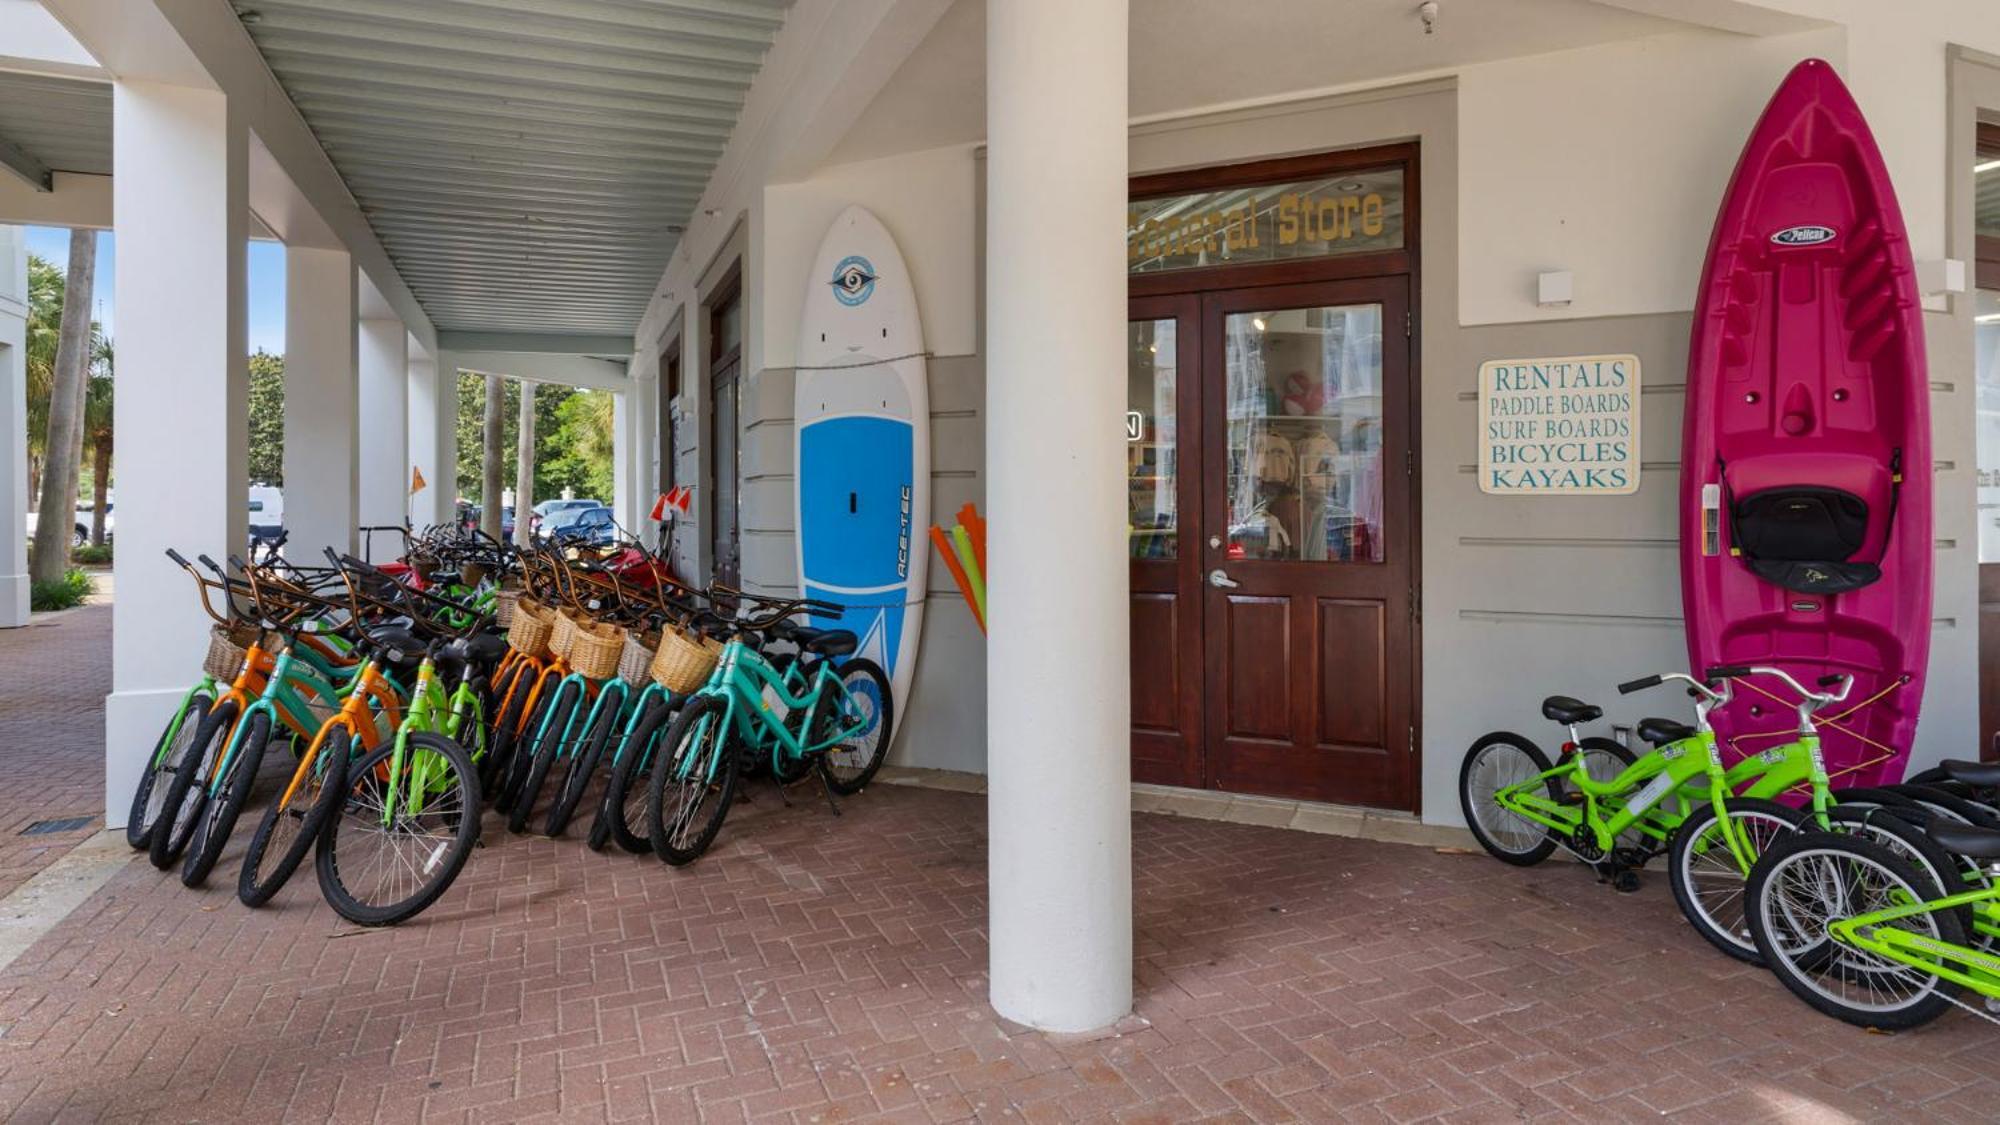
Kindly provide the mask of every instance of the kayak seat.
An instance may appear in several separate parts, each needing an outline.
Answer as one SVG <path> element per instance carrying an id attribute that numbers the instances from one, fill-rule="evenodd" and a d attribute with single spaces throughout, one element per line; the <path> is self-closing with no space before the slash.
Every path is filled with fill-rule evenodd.
<path id="1" fill-rule="evenodd" d="M 1798 485 L 1768 488 L 1740 498 L 1732 506 L 1733 544 L 1750 570 L 1764 580 L 1785 589 L 1808 594 L 1838 594 L 1865 588 L 1881 578 L 1879 564 L 1850 561 L 1867 539 L 1869 512 L 1867 502 L 1850 492 L 1824 486 Z"/>
<path id="2" fill-rule="evenodd" d="M 838 629 L 816 629 L 804 627 L 794 627 L 791 632 L 793 640 L 799 645 L 800 649 L 826 657 L 838 657 L 852 654 L 858 648 L 858 638 L 852 630 Z"/>
<path id="3" fill-rule="evenodd" d="M 1979 763 L 1963 760 L 1945 760 L 1940 766 L 1951 779 L 1980 788 L 2000 788 L 2000 762 Z"/>
<path id="4" fill-rule="evenodd" d="M 1542 712 L 1547 719 L 1563 725 L 1573 725 L 1594 721 L 1602 717 L 1602 708 L 1571 697 L 1556 695 L 1545 698 L 1542 705 Z"/>
<path id="5" fill-rule="evenodd" d="M 1648 717 L 1640 720 L 1636 729 L 1641 738 L 1655 746 L 1665 745 L 1694 737 L 1697 732 L 1693 726 L 1670 719 L 1655 717 Z"/>

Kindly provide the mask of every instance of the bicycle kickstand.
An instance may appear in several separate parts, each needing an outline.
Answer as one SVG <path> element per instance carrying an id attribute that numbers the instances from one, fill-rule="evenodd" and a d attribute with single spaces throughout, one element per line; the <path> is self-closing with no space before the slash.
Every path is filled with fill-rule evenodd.
<path id="1" fill-rule="evenodd" d="M 838 817 L 844 815 L 822 769 L 814 769 L 813 773 L 834 816 Z"/>

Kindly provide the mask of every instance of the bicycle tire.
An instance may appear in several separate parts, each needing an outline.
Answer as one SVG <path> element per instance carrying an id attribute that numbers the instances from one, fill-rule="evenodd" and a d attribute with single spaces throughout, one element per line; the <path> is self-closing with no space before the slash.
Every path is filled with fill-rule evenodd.
<path id="1" fill-rule="evenodd" d="M 584 693 L 581 684 L 565 682 L 558 686 L 552 704 L 541 719 L 539 736 L 533 745 L 526 778 L 512 800 L 508 823 L 510 832 L 517 834 L 525 833 L 536 802 L 556 759 L 561 756 L 568 743 L 566 732 L 581 704 Z M 523 744 L 522 753 L 531 748 Z"/>
<path id="2" fill-rule="evenodd" d="M 864 751 L 860 769 L 850 772 L 833 762 L 833 755 L 844 751 L 831 747 L 817 757 L 814 764 L 830 790 L 841 796 L 852 796 L 862 791 L 881 768 L 893 739 L 895 710 L 891 683 L 886 673 L 874 662 L 865 658 L 855 658 L 844 661 L 838 668 L 839 679 L 845 687 L 854 676 L 859 676 L 872 688 L 876 721 L 862 736 L 874 735 L 872 747 Z M 834 721 L 830 715 L 815 714 L 813 730 L 822 721 Z M 823 696 L 819 705 L 830 708 L 836 701 L 830 696 Z M 855 695 L 853 688 L 849 688 L 850 698 Z"/>
<path id="3" fill-rule="evenodd" d="M 1854 870 L 1870 869 L 1915 901 L 1934 901 L 1942 893 L 1922 871 L 1904 862 L 1889 849 L 1868 838 L 1842 833 L 1797 833 L 1771 846 L 1753 869 L 1747 890 L 1751 928 L 1764 961 L 1790 992 L 1817 1011 L 1857 1027 L 1890 1031 L 1908 1030 L 1934 1020 L 1951 1006 L 1955 984 L 1935 977 L 1911 985 L 1911 997 L 1895 1007 L 1870 1009 L 1834 998 L 1814 980 L 1823 970 L 1853 984 L 1858 974 L 1817 946 L 1797 959 L 1788 956 L 1776 937 L 1779 916 L 1796 917 L 1796 912 L 1782 909 L 1786 897 L 1779 892 L 1826 884 L 1809 876 L 1799 877 L 1795 870 L 1815 861 L 1848 864 L 1848 873 L 1840 882 L 1844 891 L 1855 887 Z M 1933 921 L 1937 941 L 1964 947 L 1966 935 L 1954 911 L 1916 915 Z M 1884 980 L 1897 971 L 1893 969 L 1881 974 L 1868 974 Z M 1788 932 L 1799 928 L 1789 923 L 1781 929 Z"/>
<path id="4" fill-rule="evenodd" d="M 506 764 L 500 773 L 499 790 L 494 799 L 494 808 L 503 814 L 510 811 L 531 767 L 535 748 L 536 734 L 541 728 L 542 720 L 556 693 L 551 690 L 538 695 L 532 707 L 526 707 L 520 722 L 521 729 L 514 738 Z"/>
<path id="5" fill-rule="evenodd" d="M 135 789 L 125 828 L 127 842 L 135 850 L 148 850 L 153 829 L 165 804 L 164 800 L 174 774 L 193 745 L 202 720 L 213 705 L 213 695 L 204 691 L 193 694 L 162 730 Z M 170 750 L 167 744 L 169 732 L 175 734 L 174 745 Z M 162 800 L 153 801 L 156 793 Z"/>
<path id="6" fill-rule="evenodd" d="M 161 820 L 156 824 L 148 844 L 149 861 L 158 869 L 165 870 L 184 852 L 209 799 L 209 786 L 196 784 L 206 765 L 219 757 L 233 728 L 239 705 L 235 699 L 226 699 L 212 708 L 196 734 L 194 743 L 170 782 L 162 803 Z M 172 810 L 172 820 L 167 820 L 168 810 Z"/>
<path id="7" fill-rule="evenodd" d="M 323 836 L 347 776 L 347 770 L 352 751 L 352 734 L 344 725 L 333 728 L 314 757 L 314 770 L 302 781 L 293 801 L 287 805 L 282 794 L 268 807 L 252 837 L 239 873 L 238 898 L 244 905 L 255 908 L 265 904 L 286 885 L 308 853 Z M 287 820 L 296 821 L 297 833 L 274 851 L 273 846 L 280 828 Z M 275 860 L 266 869 L 266 857 Z"/>
<path id="8" fill-rule="evenodd" d="M 442 793 L 427 803 L 425 811 L 412 817 L 400 800 L 396 821 L 385 831 L 380 823 L 383 796 L 390 779 L 387 775 L 396 744 L 391 740 L 355 762 L 341 788 L 342 798 L 315 855 L 315 869 L 322 895 L 338 915 L 357 925 L 372 927 L 393 925 L 409 920 L 437 901 L 460 874 L 478 839 L 480 826 L 480 796 L 472 763 L 457 743 L 433 732 L 417 732 L 406 736 L 404 773 L 414 767 L 418 753 L 442 756 L 450 772 L 447 792 L 456 792 L 456 799 L 446 800 Z M 344 836 L 352 857 L 364 838 L 383 839 L 398 836 L 417 842 L 413 858 L 422 862 L 403 865 L 406 870 L 419 871 L 423 878 L 387 902 L 365 901 L 344 880 L 340 854 Z M 357 887 L 371 866 L 364 856 L 354 863 Z M 434 831 L 420 831 L 417 822 L 427 819 Z"/>
<path id="9" fill-rule="evenodd" d="M 608 704 L 601 707 L 596 720 L 585 734 L 577 751 L 572 755 L 544 824 L 544 834 L 552 838 L 561 835 L 574 817 L 605 750 L 616 731 L 623 707 Z"/>
<path id="10" fill-rule="evenodd" d="M 1735 959 L 1750 964 L 1764 963 L 1748 928 L 1745 892 L 1731 880 L 1747 885 L 1749 872 L 1736 872 L 1734 856 L 1720 837 L 1708 837 L 1718 818 L 1714 805 L 1706 802 L 1689 815 L 1669 842 L 1670 882 L 1677 905 L 1696 932 L 1717 949 Z M 1794 833 L 1806 822 L 1807 815 L 1792 807 L 1759 798 L 1729 797 L 1725 807 L 1732 820 L 1756 823 L 1763 831 L 1751 838 L 1760 856 L 1771 841 Z M 1706 844 L 1709 851 L 1719 850 L 1726 862 L 1691 859 L 1698 844 Z M 1696 887 L 1697 879 L 1721 885 L 1716 891 Z"/>
<path id="11" fill-rule="evenodd" d="M 207 810 L 186 851 L 180 878 L 183 885 L 192 888 L 201 886 L 221 857 L 255 783 L 272 736 L 273 720 L 270 711 L 257 711 L 249 717 L 237 750 L 222 781 L 219 797 L 211 799 Z"/>
<path id="12" fill-rule="evenodd" d="M 663 698 L 653 704 L 630 730 L 613 769 L 591 836 L 593 849 L 601 849 L 606 841 L 615 841 L 622 850 L 635 855 L 652 855 L 652 846 L 645 819 L 650 798 L 649 771 L 660 755 L 653 744 L 671 724 L 678 705 Z"/>
<path id="13" fill-rule="evenodd" d="M 500 704 L 497 718 L 488 742 L 487 762 L 482 765 L 481 779 L 483 790 L 492 795 L 497 807 L 504 799 L 504 782 L 508 775 L 513 755 L 523 723 L 529 688 L 521 683 L 522 677 L 533 672 L 532 667 L 524 661 L 509 674 L 509 690 L 499 693 Z"/>
<path id="14" fill-rule="evenodd" d="M 1555 850 L 1556 842 L 1549 828 L 1503 810 L 1498 811 L 1541 834 L 1534 845 L 1516 848 L 1495 837 L 1479 817 L 1479 812 L 1492 804 L 1490 792 L 1476 800 L 1471 790 L 1476 770 L 1489 750 L 1505 747 L 1518 752 L 1527 758 L 1532 768 L 1528 777 L 1545 773 L 1553 768 L 1543 751 L 1530 740 L 1513 732 L 1495 731 L 1482 736 L 1468 750 L 1462 763 L 1458 788 L 1462 813 L 1469 829 L 1485 851 L 1497 859 L 1514 866 L 1532 866 L 1545 860 Z M 1554 777 L 1545 782 L 1550 801 L 1561 800 L 1560 785 Z"/>
<path id="15" fill-rule="evenodd" d="M 671 866 L 681 866 L 695 861 L 711 846 L 733 803 L 740 760 L 732 743 L 732 732 L 724 725 L 724 705 L 718 696 L 702 695 L 688 701 L 667 731 L 650 780 L 648 827 L 654 853 Z M 677 780 L 676 764 L 693 755 L 715 758 L 714 778 L 700 783 Z M 692 807 L 678 804 L 671 824 L 667 818 L 666 796 L 670 783 L 681 793 L 693 793 L 699 784 L 699 795 Z M 709 794 L 716 798 L 692 835 L 685 830 L 696 827 L 696 814 Z M 705 750 L 701 744 L 688 745 L 689 738 L 713 737 L 713 750 Z M 704 727 L 703 720 L 712 717 L 713 721 Z M 684 816 L 678 810 L 688 808 Z"/>

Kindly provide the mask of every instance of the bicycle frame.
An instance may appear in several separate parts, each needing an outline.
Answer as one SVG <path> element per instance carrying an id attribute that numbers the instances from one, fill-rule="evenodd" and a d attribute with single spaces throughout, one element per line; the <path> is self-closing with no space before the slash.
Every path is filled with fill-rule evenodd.
<path id="1" fill-rule="evenodd" d="M 865 719 L 820 740 L 808 741 L 811 716 L 827 690 L 838 691 L 844 714 L 851 698 L 828 660 L 814 662 L 811 685 L 795 695 L 794 681 L 804 689 L 805 673 L 797 661 L 783 675 L 743 640 L 733 637 L 726 645 L 710 678 L 698 694 L 720 696 L 724 702 L 723 724 L 758 750 L 770 748 L 775 766 L 785 757 L 798 760 L 838 744 L 867 728 Z M 784 722 L 794 713 L 802 716 L 796 736 Z M 703 781 L 712 781 L 717 763 L 711 754 Z M 785 710 L 783 717 L 773 713 L 773 697 Z M 694 763 L 681 763 L 681 777 L 687 777 Z"/>
<path id="2" fill-rule="evenodd" d="M 1912 903 L 1834 921 L 1828 930 L 1837 942 L 1954 982 L 1986 997 L 2000 998 L 2000 954 L 1936 940 L 1889 924 L 1922 914 L 1974 907 L 1975 930 L 1990 937 L 2000 937 L 2000 886 L 1989 886 L 1924 902 Z M 2000 864 L 1993 871 L 2000 876 Z"/>
<path id="3" fill-rule="evenodd" d="M 327 720 L 314 735 L 279 800 L 280 807 L 289 805 L 305 778 L 310 776 L 326 740 L 335 728 L 345 728 L 362 753 L 381 744 L 384 729 L 394 730 L 399 723 L 400 699 L 396 685 L 380 671 L 379 664 L 371 658 L 359 666 L 352 690 L 347 693 L 338 712 Z"/>
<path id="4" fill-rule="evenodd" d="M 369 665 L 365 663 L 355 669 L 351 677 L 344 683 L 336 685 L 318 669 L 313 660 L 298 654 L 296 645 L 288 645 L 277 657 L 263 690 L 235 718 L 224 752 L 218 757 L 207 780 L 212 796 L 220 797 L 220 788 L 237 753 L 251 716 L 259 712 L 271 715 L 275 722 L 281 722 L 297 736 L 309 742 L 315 739 L 323 723 L 308 723 L 315 715 L 315 706 L 327 706 L 360 688 Z"/>

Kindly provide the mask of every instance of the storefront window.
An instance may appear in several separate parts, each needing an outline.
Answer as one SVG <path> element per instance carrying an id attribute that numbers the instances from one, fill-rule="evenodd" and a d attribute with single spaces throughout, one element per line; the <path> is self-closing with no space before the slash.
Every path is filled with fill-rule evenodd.
<path id="1" fill-rule="evenodd" d="M 1336 174 L 1310 180 L 1233 188 L 1135 200 L 1128 207 L 1128 271 L 1135 274 L 1217 266 L 1279 261 L 1395 250 L 1405 246 L 1403 169 L 1399 166 Z"/>
<path id="2" fill-rule="evenodd" d="M 2000 564 L 2000 128 L 1981 125 L 1975 176 L 1976 278 L 1975 309 L 1975 385 L 1978 532 L 1979 562 Z"/>
<path id="3" fill-rule="evenodd" d="M 1135 559 L 1173 559 L 1177 553 L 1177 449 L 1176 445 L 1177 327 L 1173 318 L 1131 322 L 1128 331 L 1128 408 L 1126 422 L 1128 461 L 1128 500 L 1130 556 Z"/>
<path id="4" fill-rule="evenodd" d="M 1226 321 L 1229 506 L 1228 552 L 1231 558 L 1337 562 L 1383 562 L 1383 532 L 1381 306 L 1359 305 L 1231 314 Z"/>

